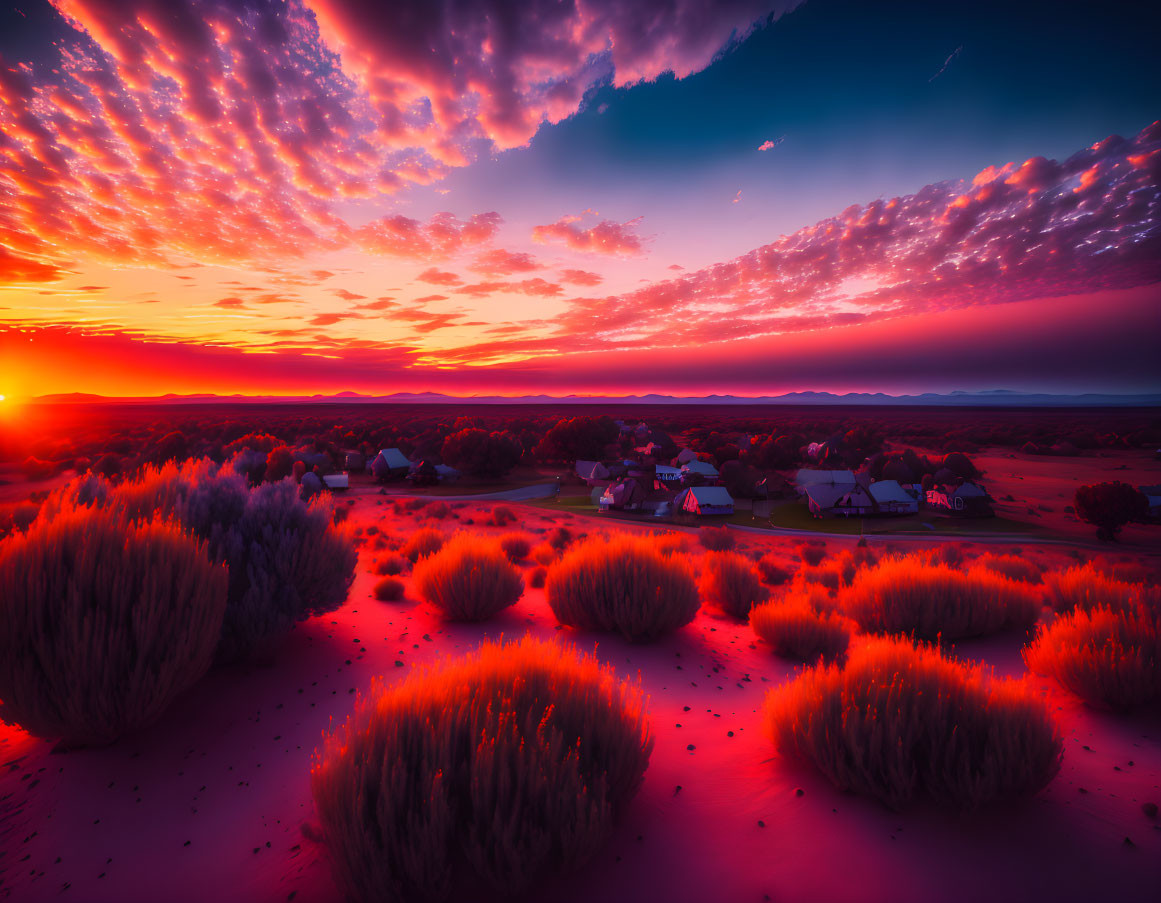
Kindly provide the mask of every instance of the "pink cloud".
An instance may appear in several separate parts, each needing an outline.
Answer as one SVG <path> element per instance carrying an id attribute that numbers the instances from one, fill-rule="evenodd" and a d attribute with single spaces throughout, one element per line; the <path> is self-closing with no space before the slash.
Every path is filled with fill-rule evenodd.
<path id="1" fill-rule="evenodd" d="M 534 271 L 541 268 L 541 264 L 537 262 L 533 256 L 524 252 L 514 252 L 498 248 L 479 254 L 468 268 L 472 270 L 490 276 L 505 276 L 517 273 Z"/>
<path id="2" fill-rule="evenodd" d="M 568 215 L 551 224 L 534 226 L 532 233 L 533 241 L 545 244 L 556 242 L 563 243 L 571 249 L 581 252 L 614 256 L 635 256 L 643 253 L 643 240 L 636 232 L 636 227 L 642 221 L 640 217 L 621 224 L 611 220 L 603 220 L 588 228 L 581 226 L 584 216 Z"/>
<path id="3" fill-rule="evenodd" d="M 455 273 L 447 271 L 441 271 L 433 267 L 424 271 L 416 277 L 416 281 L 424 282 L 437 285 L 453 286 L 462 284 L 463 280 Z"/>
<path id="4" fill-rule="evenodd" d="M 494 237 L 502 220 L 496 212 L 474 214 L 466 220 L 460 220 L 450 213 L 443 212 L 433 215 L 426 223 L 399 215 L 388 216 L 375 220 L 356 230 L 354 239 L 366 250 L 373 253 L 420 259 L 447 259 L 466 249 L 486 243 Z"/>
<path id="5" fill-rule="evenodd" d="M 561 282 L 574 285 L 591 287 L 599 284 L 603 281 L 603 277 L 599 274 L 592 272 L 579 269 L 573 269 L 569 268 L 560 270 L 558 275 Z"/>

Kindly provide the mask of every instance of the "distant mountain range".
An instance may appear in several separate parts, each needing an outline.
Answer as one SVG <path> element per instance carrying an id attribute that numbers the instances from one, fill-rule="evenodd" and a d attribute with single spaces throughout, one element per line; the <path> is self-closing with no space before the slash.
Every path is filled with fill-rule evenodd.
<path id="1" fill-rule="evenodd" d="M 81 393 L 39 396 L 31 401 L 42 404 L 124 404 L 156 405 L 229 404 L 384 404 L 526 405 L 597 404 L 656 405 L 807 405 L 1078 407 L 1120 406 L 1145 407 L 1161 406 L 1161 394 L 1064 394 L 1028 393 L 998 389 L 975 392 L 956 391 L 946 394 L 930 393 L 894 396 L 883 393 L 865 393 L 793 392 L 780 395 L 751 397 L 730 395 L 678 396 L 655 394 L 618 396 L 548 395 L 517 396 L 457 396 L 431 392 L 416 393 L 402 392 L 385 395 L 370 395 L 349 391 L 329 395 L 293 396 L 260 396 L 200 394 L 147 397 L 110 397 Z"/>

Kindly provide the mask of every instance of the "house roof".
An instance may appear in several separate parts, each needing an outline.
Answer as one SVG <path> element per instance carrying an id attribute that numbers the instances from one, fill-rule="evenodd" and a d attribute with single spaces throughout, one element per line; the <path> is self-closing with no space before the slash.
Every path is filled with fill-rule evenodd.
<path id="1" fill-rule="evenodd" d="M 806 493 L 807 497 L 819 507 L 824 509 L 836 507 L 843 500 L 849 496 L 851 502 L 857 505 L 866 506 L 870 505 L 872 500 L 869 494 L 862 487 L 855 484 L 839 484 L 821 483 L 808 486 Z"/>
<path id="2" fill-rule="evenodd" d="M 698 460 L 693 460 L 684 465 L 682 469 L 703 474 L 707 476 L 718 476 L 718 470 L 712 464 Z"/>
<path id="3" fill-rule="evenodd" d="M 393 469 L 398 468 L 410 468 L 411 463 L 407 457 L 397 448 L 386 449 L 380 450 L 379 455 L 382 456 L 388 467 Z"/>
<path id="4" fill-rule="evenodd" d="M 666 476 L 675 477 L 680 476 L 681 470 L 678 468 L 662 465 L 657 465 L 655 471 L 656 475 L 659 477 Z"/>
<path id="5" fill-rule="evenodd" d="M 601 462 L 584 460 L 577 460 L 575 469 L 577 474 L 584 479 L 603 478 L 608 477 L 609 473 L 607 469 Z"/>
<path id="6" fill-rule="evenodd" d="M 697 501 L 699 505 L 719 506 L 726 505 L 732 506 L 734 501 L 725 487 L 711 486 L 713 487 L 692 487 L 687 490 Z"/>
<path id="7" fill-rule="evenodd" d="M 870 494 L 875 501 L 879 503 L 895 502 L 908 503 L 914 502 L 915 498 L 906 492 L 898 482 L 893 480 L 882 480 L 871 483 L 869 489 Z"/>
<path id="8" fill-rule="evenodd" d="M 856 484 L 855 474 L 849 470 L 824 470 L 800 469 L 796 475 L 795 481 L 798 486 L 803 487 L 822 484 L 841 485 Z"/>

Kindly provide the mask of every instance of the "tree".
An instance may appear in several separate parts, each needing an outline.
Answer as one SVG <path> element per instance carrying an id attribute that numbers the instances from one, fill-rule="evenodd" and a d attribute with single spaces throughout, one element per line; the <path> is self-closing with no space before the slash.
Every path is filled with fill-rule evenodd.
<path id="1" fill-rule="evenodd" d="M 498 477 L 507 473 L 518 463 L 523 453 L 523 448 L 517 438 L 506 432 L 488 432 L 482 429 L 468 428 L 449 435 L 444 441 L 440 454 L 446 463 L 471 475 Z"/>
<path id="2" fill-rule="evenodd" d="M 293 475 L 295 461 L 291 450 L 286 445 L 280 445 L 273 449 L 267 454 L 264 478 L 267 482 L 276 482 Z"/>
<path id="3" fill-rule="evenodd" d="M 542 461 L 574 461 L 578 459 L 590 459 L 599 460 L 604 457 L 606 447 L 616 439 L 619 433 L 618 427 L 609 416 L 579 416 L 560 421 L 552 427 L 536 448 L 536 457 Z"/>
<path id="4" fill-rule="evenodd" d="M 1148 514 L 1148 502 L 1145 496 L 1134 487 L 1119 481 L 1080 486 L 1075 492 L 1074 505 L 1078 518 L 1097 527 L 1097 537 L 1103 541 L 1113 541 L 1125 523 L 1144 521 Z"/>

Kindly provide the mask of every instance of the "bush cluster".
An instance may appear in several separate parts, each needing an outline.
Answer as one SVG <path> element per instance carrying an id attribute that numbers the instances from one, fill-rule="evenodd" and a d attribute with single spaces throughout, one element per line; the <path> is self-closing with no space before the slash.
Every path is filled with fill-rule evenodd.
<path id="1" fill-rule="evenodd" d="M 327 738 L 312 767 L 311 784 L 333 870 L 340 886 L 355 901 L 391 901 L 447 898 L 456 884 L 483 881 L 505 896 L 520 893 L 549 873 L 573 870 L 584 864 L 605 842 L 612 824 L 640 788 L 653 746 L 639 688 L 617 679 L 612 669 L 553 644 L 525 638 L 521 643 L 484 644 L 477 652 L 436 669 L 420 671 L 393 688 L 378 682 L 346 723 Z"/>
<path id="2" fill-rule="evenodd" d="M 519 599 L 524 589 L 523 579 L 518 568 L 511 563 L 496 541 L 468 533 L 457 533 L 437 552 L 418 561 L 414 569 L 414 582 L 419 595 L 437 608 L 449 619 L 460 621 L 480 621 L 490 618 Z"/>
<path id="3" fill-rule="evenodd" d="M 526 560 L 531 553 L 532 547 L 531 541 L 525 534 L 512 532 L 502 535 L 499 540 L 501 546 L 511 561 L 516 562 Z"/>
<path id="4" fill-rule="evenodd" d="M 765 601 L 769 596 L 769 589 L 763 584 L 752 560 L 734 552 L 709 552 L 704 558 L 699 585 L 703 602 L 736 618 L 745 619 L 753 606 Z"/>
<path id="5" fill-rule="evenodd" d="M 770 692 L 766 706 L 767 723 L 776 746 L 784 754 L 809 760 L 838 788 L 875 797 L 894 809 L 924 798 L 966 810 L 985 803 L 1034 794 L 1048 784 L 1059 770 L 1064 744 L 1044 702 L 1025 682 L 994 679 L 979 669 L 944 658 L 938 651 L 897 638 L 875 638 L 850 650 L 845 664 L 811 666 L 793 681 Z"/>
<path id="6" fill-rule="evenodd" d="M 1066 688 L 1094 707 L 1122 711 L 1142 707 L 1161 698 L 1161 619 L 1157 606 L 1141 601 L 1116 608 L 1100 606 L 1090 608 L 1078 607 L 1058 617 L 1051 625 L 1041 626 L 1034 640 L 1024 651 L 1024 659 L 1031 670 L 1054 678 Z"/>
<path id="7" fill-rule="evenodd" d="M 403 582 L 397 578 L 388 576 L 377 581 L 373 588 L 373 595 L 379 601 L 397 601 L 403 598 L 404 594 L 405 586 Z"/>
<path id="8" fill-rule="evenodd" d="M 749 613 L 750 624 L 757 635 L 773 648 L 774 652 L 781 657 L 809 663 L 821 658 L 829 660 L 845 655 L 851 637 L 857 629 L 853 621 L 832 611 L 820 610 L 810 603 L 810 593 L 794 592 L 779 600 L 756 605 Z"/>
<path id="9" fill-rule="evenodd" d="M 919 558 L 905 556 L 885 559 L 875 566 L 858 572 L 849 588 L 839 594 L 841 608 L 867 631 L 898 632 L 932 640 L 939 638 L 952 639 L 985 635 L 1013 626 L 1030 626 L 1037 618 L 1041 608 L 1039 597 L 1027 584 L 1009 580 L 991 571 L 980 569 L 961 571 L 942 565 L 926 563 Z"/>
<path id="10" fill-rule="evenodd" d="M 402 555 L 414 564 L 421 558 L 436 553 L 445 543 L 445 534 L 440 529 L 425 527 L 412 532 L 402 549 Z"/>
<path id="11" fill-rule="evenodd" d="M 136 523 L 122 509 L 82 507 L 68 502 L 58 506 L 54 518 L 40 520 L 26 533 L 18 534 L 0 543 L 0 717 L 42 738 L 62 739 L 71 746 L 107 744 L 154 721 L 176 696 L 199 679 L 212 663 L 227 603 L 226 568 L 210 562 L 203 545 L 170 522 Z"/>
<path id="12" fill-rule="evenodd" d="M 698 542 L 709 551 L 723 551 L 733 549 L 736 543 L 735 535 L 726 526 L 719 527 L 701 527 L 698 532 Z"/>
<path id="13" fill-rule="evenodd" d="M 560 623 L 577 628 L 619 633 L 631 641 L 646 641 L 676 630 L 693 620 L 699 607 L 697 587 L 692 572 L 684 561 L 661 554 L 647 538 L 623 536 L 614 541 L 598 537 L 574 544 L 549 571 L 546 586 L 546 600 Z"/>

